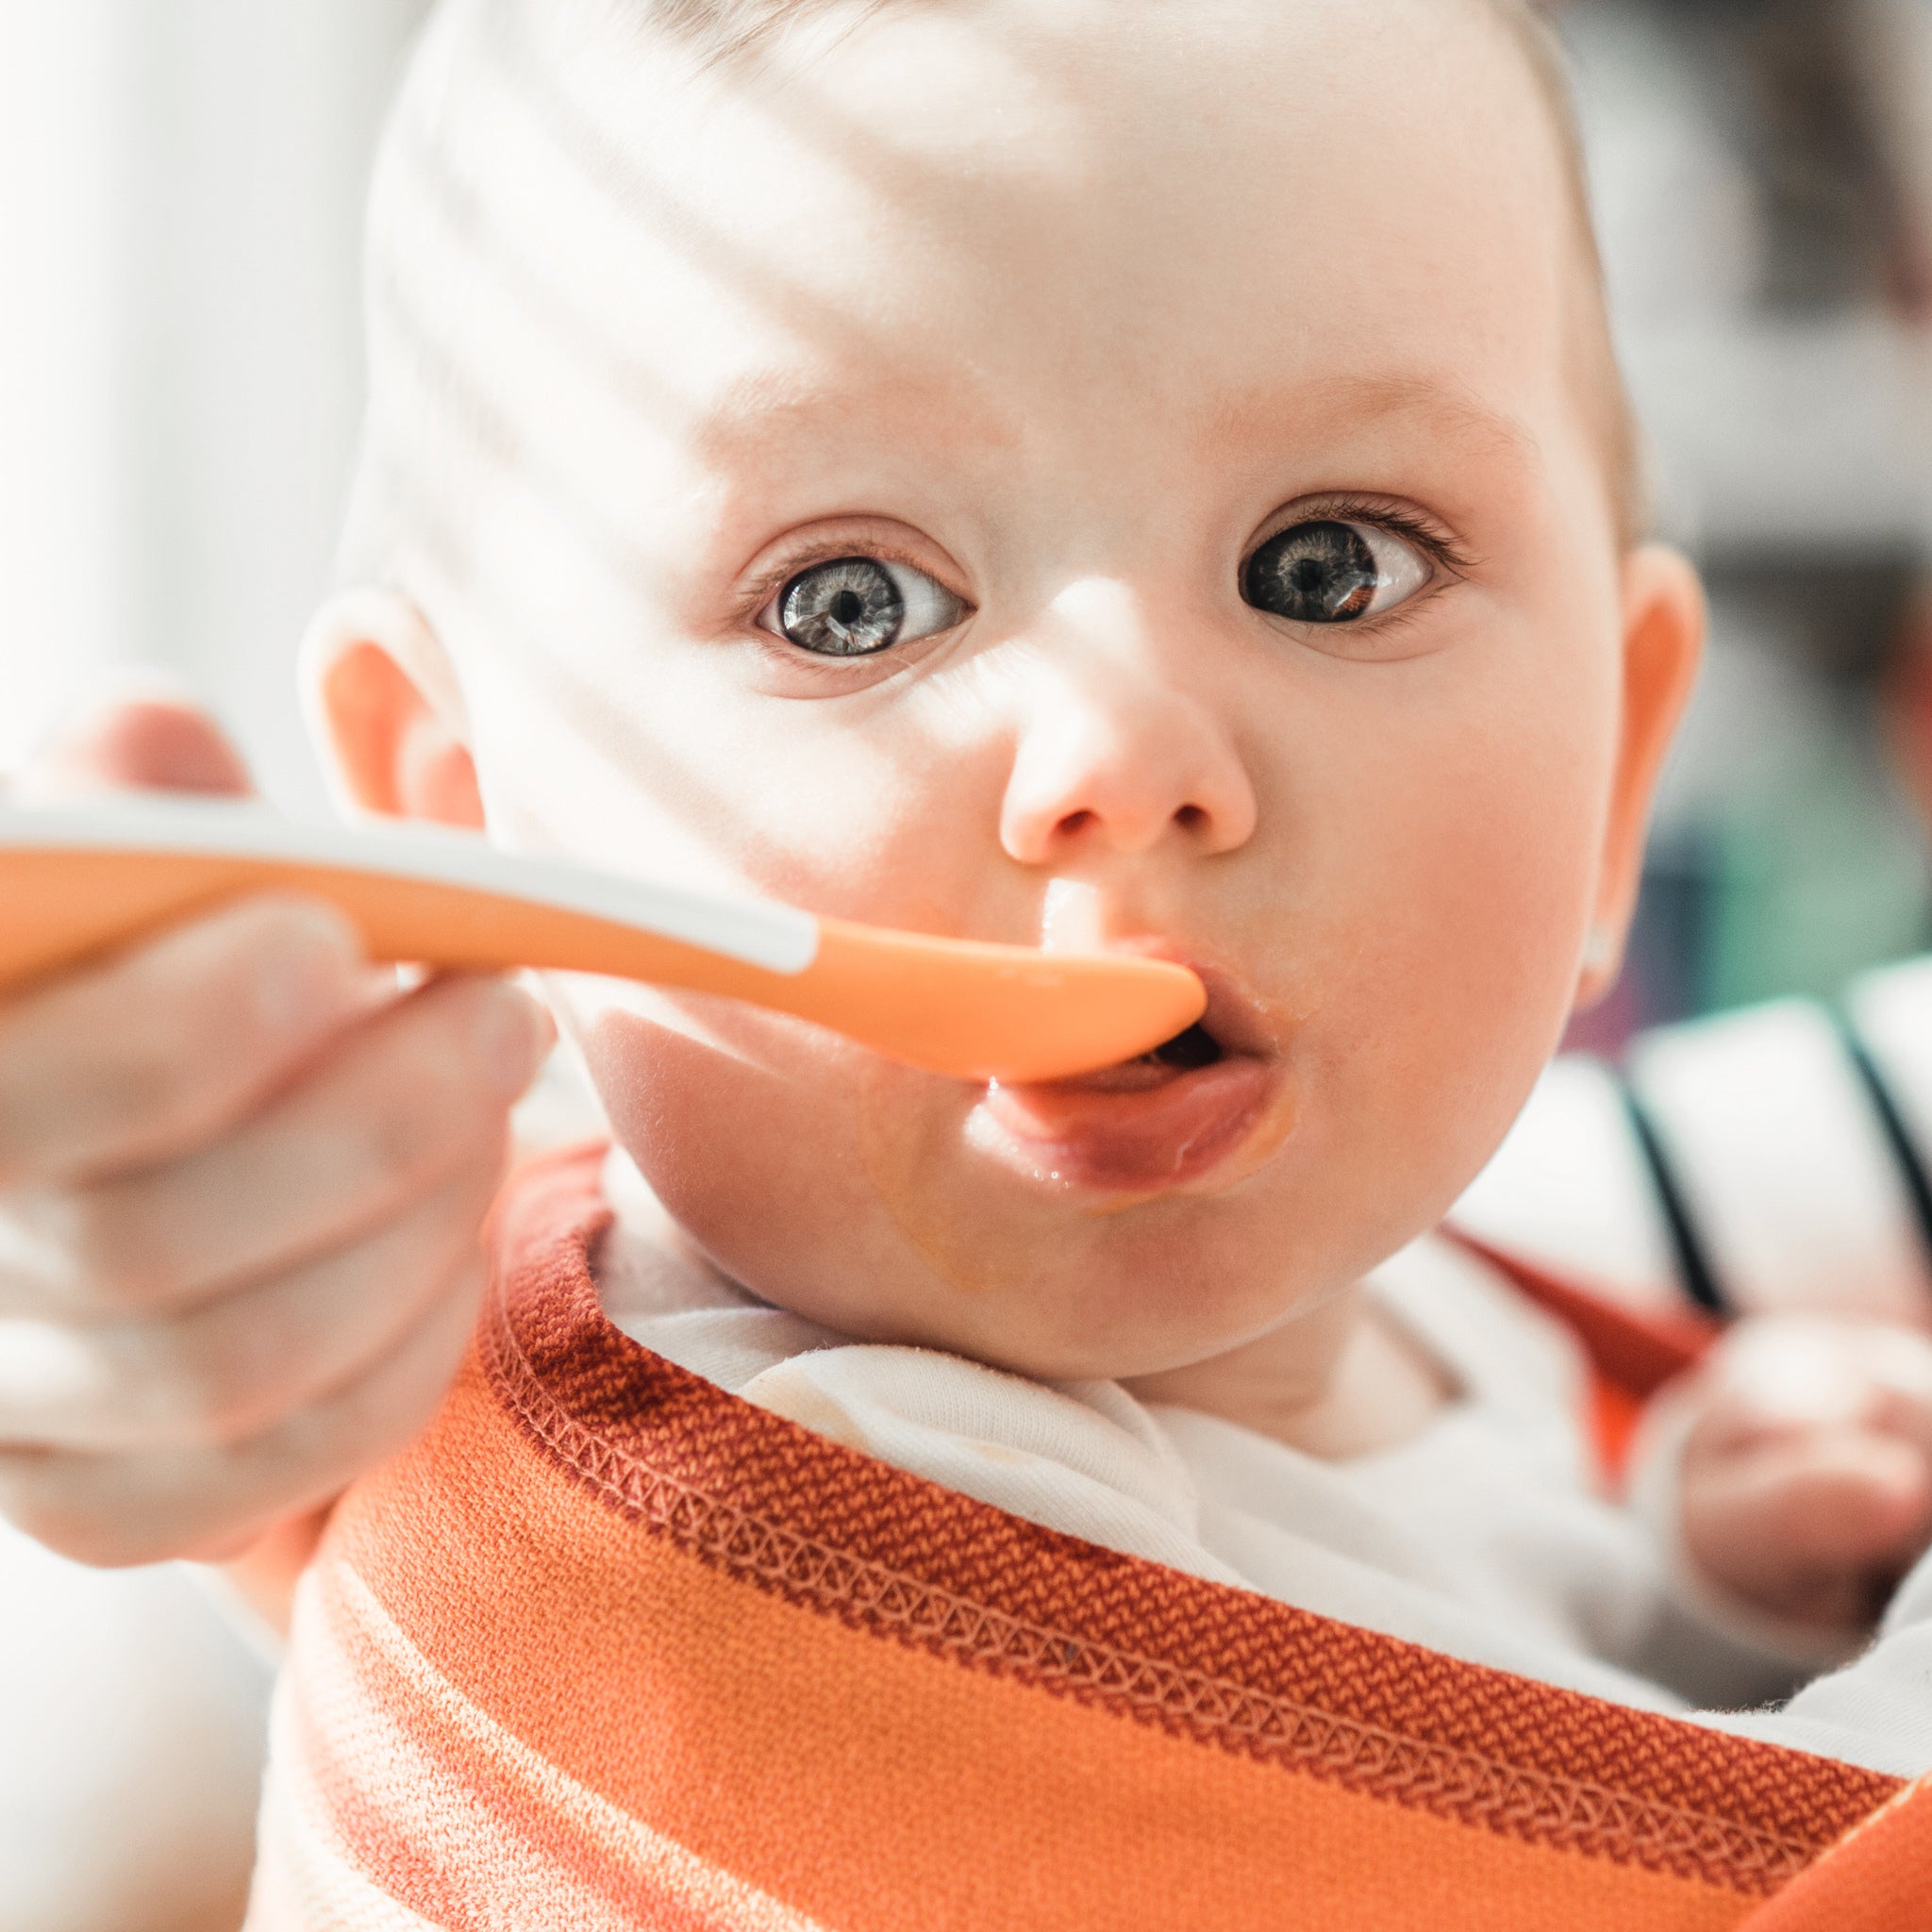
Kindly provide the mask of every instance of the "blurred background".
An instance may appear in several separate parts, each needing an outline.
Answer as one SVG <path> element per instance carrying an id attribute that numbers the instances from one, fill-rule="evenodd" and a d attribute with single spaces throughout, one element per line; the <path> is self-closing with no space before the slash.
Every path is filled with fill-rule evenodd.
<path id="1" fill-rule="evenodd" d="M 1932 812 L 1932 6 L 1925 0 L 1571 0 L 1559 12 L 1574 58 L 1620 345 L 1654 452 L 1658 526 L 1696 555 L 1714 595 L 1711 660 L 1665 790 L 1630 974 L 1608 1006 L 1579 1023 L 1581 1040 L 1612 1048 L 1635 1026 L 1791 991 L 1832 994 L 1857 968 L 1932 944 L 1926 824 Z"/>
<path id="2" fill-rule="evenodd" d="M 1829 994 L 1865 965 L 1932 948 L 1932 0 L 1565 0 L 1618 332 L 1653 447 L 1658 527 L 1697 556 L 1715 593 L 1712 660 L 1666 787 L 1630 972 L 1609 1003 L 1577 1024 L 1577 1041 L 1613 1050 L 1638 1026 L 1792 991 Z M 302 626 L 325 586 L 358 426 L 359 211 L 375 130 L 425 0 L 0 0 L 0 774 L 91 681 L 127 664 L 183 678 L 221 710 L 280 805 L 306 817 L 327 810 L 294 701 L 293 661 Z M 66 1740 L 65 1750 L 0 1751 L 0 1932 L 231 1926 L 245 1876 L 269 1659 L 253 1656 L 174 1570 L 97 1581 L 0 1535 L 0 1739 Z M 67 1832 L 160 1785 L 181 1799 L 176 1811 L 143 1810 L 154 1850 L 77 1848 Z"/>
<path id="3" fill-rule="evenodd" d="M 308 815 L 326 808 L 295 708 L 291 666 L 300 632 L 327 576 L 338 509 L 353 457 L 361 381 L 358 281 L 361 206 L 373 145 L 404 47 L 427 8 L 414 0 L 0 0 L 0 770 L 17 759 L 80 684 L 108 666 L 131 661 L 184 675 L 222 709 L 281 804 Z"/>
<path id="4" fill-rule="evenodd" d="M 1637 1025 L 1788 991 L 1832 992 L 1856 969 L 1932 942 L 1932 0 L 1567 0 L 1556 9 L 1574 50 L 1622 350 L 1655 448 L 1658 524 L 1706 567 L 1717 607 L 1712 662 L 1665 794 L 1632 971 L 1610 1005 L 1579 1024 L 1580 1041 L 1613 1048 Z M 295 708 L 291 662 L 300 629 L 327 576 L 337 506 L 353 455 L 358 394 L 358 227 L 371 143 L 422 0 L 0 0 L 0 769 L 20 757 L 78 684 L 129 661 L 181 674 L 222 709 L 284 807 L 307 815 L 326 809 Z"/>

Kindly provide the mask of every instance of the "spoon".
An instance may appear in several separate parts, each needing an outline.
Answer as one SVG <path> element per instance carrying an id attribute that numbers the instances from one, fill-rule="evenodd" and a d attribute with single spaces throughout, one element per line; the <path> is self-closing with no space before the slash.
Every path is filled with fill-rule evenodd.
<path id="1" fill-rule="evenodd" d="M 293 891 L 327 899 L 355 922 L 374 958 L 459 970 L 550 969 L 610 975 L 740 999 L 820 1024 L 895 1060 L 955 1078 L 1022 1083 L 1072 1077 L 1139 1057 L 1189 1028 L 1206 1009 L 1202 982 L 1183 966 L 1131 957 L 1069 954 L 908 933 L 820 917 L 775 903 L 737 900 L 619 876 L 570 862 L 504 853 L 472 834 L 417 827 L 318 828 L 284 819 L 255 803 L 143 798 L 46 810 L 0 808 L 0 990 L 88 958 L 245 892 Z"/>

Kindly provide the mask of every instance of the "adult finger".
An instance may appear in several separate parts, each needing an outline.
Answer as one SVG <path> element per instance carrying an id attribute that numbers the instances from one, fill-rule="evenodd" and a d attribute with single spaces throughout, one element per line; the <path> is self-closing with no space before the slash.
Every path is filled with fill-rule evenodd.
<path id="1" fill-rule="evenodd" d="M 236 1292 L 171 1321 L 79 1326 L 41 1321 L 0 1321 L 0 1447 L 71 1449 L 98 1455 L 217 1446 L 242 1441 L 358 1377 L 402 1341 L 477 1253 L 479 1232 L 500 1180 L 501 1146 L 485 1151 L 431 1195 L 365 1240 L 259 1287 Z"/>
<path id="2" fill-rule="evenodd" d="M 134 1167 L 180 1154 L 248 1114 L 332 1035 L 381 996 L 353 924 L 331 906 L 299 899 L 266 896 L 226 908 L 164 934 L 109 961 L 0 1005 L 0 1185 L 71 1179 Z"/>
<path id="3" fill-rule="evenodd" d="M 391 1219 L 474 1158 L 478 1146 L 500 1147 L 511 1107 L 540 1068 L 553 1035 L 546 1012 L 513 982 L 454 977 L 434 983 L 343 1040 L 336 1053 L 235 1133 L 168 1165 L 92 1185 L 15 1197 L 11 1218 L 29 1249 L 0 1286 L 22 1314 L 69 1313 L 82 1319 L 192 1307 L 336 1250 Z"/>
<path id="4" fill-rule="evenodd" d="M 474 1326 L 485 1274 L 480 1257 L 468 1264 L 405 1341 L 348 1388 L 237 1446 L 189 1449 L 157 1456 L 91 1456 L 44 1451 L 0 1453 L 0 1512 L 42 1543 L 80 1562 L 114 1568 L 184 1557 L 217 1560 L 235 1554 L 272 1524 L 328 1502 L 364 1471 L 400 1449 L 421 1431 L 445 1394 Z"/>

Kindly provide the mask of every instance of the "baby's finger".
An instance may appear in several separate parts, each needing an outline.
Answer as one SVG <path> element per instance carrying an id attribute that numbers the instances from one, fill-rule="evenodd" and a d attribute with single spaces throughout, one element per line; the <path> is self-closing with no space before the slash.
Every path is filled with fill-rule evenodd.
<path id="1" fill-rule="evenodd" d="M 272 1524 L 326 1503 L 364 1471 L 400 1449 L 422 1430 L 446 1392 L 474 1325 L 485 1273 L 480 1257 L 469 1264 L 406 1341 L 351 1387 L 237 1446 L 192 1449 L 156 1456 L 96 1456 L 44 1452 L 0 1452 L 0 1512 L 43 1544 L 80 1562 L 115 1568 L 190 1557 L 213 1561 L 237 1554 Z"/>
<path id="2" fill-rule="evenodd" d="M 1874 1590 L 1897 1574 L 1932 1532 L 1932 1470 L 1915 1446 L 1882 1432 L 1847 1429 L 1790 1436 L 1713 1455 L 1698 1453 L 1694 1441 L 1683 1473 L 1683 1527 L 1687 1547 L 1702 1567 L 1734 1592 L 1787 1616 L 1835 1627 L 1854 1627 L 1868 1620 Z"/>
<path id="3" fill-rule="evenodd" d="M 341 913 L 320 902 L 264 897 L 219 910 L 96 967 L 0 1005 L 0 1186 L 75 1179 L 130 1168 L 180 1154 L 247 1114 L 346 1021 L 367 1009 L 374 995 L 358 936 Z"/>
<path id="4" fill-rule="evenodd" d="M 259 1435 L 283 1417 L 358 1379 L 402 1341 L 476 1255 L 480 1229 L 499 1182 L 502 1162 L 492 1150 L 371 1238 L 261 1287 L 240 1291 L 169 1321 L 92 1326 L 0 1320 L 0 1447 L 58 1449 L 99 1455 L 222 1446 Z"/>
<path id="5" fill-rule="evenodd" d="M 391 1219 L 474 1159 L 480 1147 L 499 1148 L 511 1107 L 536 1073 L 552 1039 L 547 1014 L 519 988 L 503 980 L 454 979 L 436 983 L 341 1041 L 337 1052 L 240 1131 L 170 1165 L 86 1188 L 16 1198 L 12 1216 L 23 1249 L 0 1292 L 13 1291 L 14 1312 L 97 1319 L 190 1307 L 329 1253 Z"/>
<path id="6" fill-rule="evenodd" d="M 1857 1429 L 1871 1420 L 1878 1395 L 1859 1351 L 1863 1336 L 1844 1323 L 1809 1316 L 1762 1318 L 1740 1325 L 1724 1338 L 1700 1373 L 1704 1400 L 1698 1428 L 1698 1443 L 1712 1450 L 1737 1448 L 1761 1441 L 1785 1439 L 1797 1430 Z"/>
<path id="7" fill-rule="evenodd" d="M 1876 1325 L 1857 1332 L 1857 1357 L 1871 1384 L 1873 1393 L 1867 1409 L 1872 1426 L 1895 1434 L 1913 1443 L 1927 1459 L 1932 1459 L 1932 1340 L 1912 1331 Z"/>

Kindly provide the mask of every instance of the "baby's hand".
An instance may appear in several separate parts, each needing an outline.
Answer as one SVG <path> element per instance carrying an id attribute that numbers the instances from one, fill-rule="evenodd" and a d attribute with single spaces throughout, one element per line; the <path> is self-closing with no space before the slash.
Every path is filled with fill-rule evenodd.
<path id="1" fill-rule="evenodd" d="M 277 1520 L 323 1501 L 422 1425 L 444 1391 L 469 1331 L 481 1275 L 477 1233 L 500 1177 L 509 1109 L 539 1066 L 551 1038 L 546 1016 L 514 985 L 478 978 L 441 980 L 406 998 L 361 958 L 352 927 L 325 905 L 266 898 L 224 908 L 110 960 L 0 1003 L 0 1512 L 58 1551 L 102 1564 L 228 1553 Z M 240 767 L 210 726 L 177 706 L 120 708 L 59 758 L 67 779 L 93 774 L 157 787 L 229 790 Z"/>
<path id="2" fill-rule="evenodd" d="M 1692 1405 L 1681 1472 L 1681 1524 L 1686 1551 L 1698 1567 L 1734 1597 L 1789 1622 L 1849 1635 L 1871 1629 L 1901 1578 L 1932 1541 L 1932 1341 L 1907 1330 L 1818 1314 L 1747 1320 L 1726 1336 L 1695 1379 L 1669 1400 Z"/>

